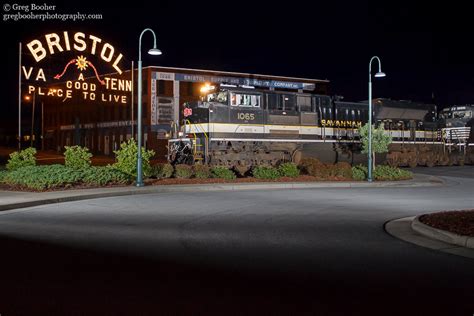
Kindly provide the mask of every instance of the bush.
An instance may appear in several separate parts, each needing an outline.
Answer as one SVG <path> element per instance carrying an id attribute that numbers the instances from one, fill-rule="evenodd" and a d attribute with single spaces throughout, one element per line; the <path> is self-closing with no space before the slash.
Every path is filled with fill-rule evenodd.
<path id="1" fill-rule="evenodd" d="M 398 180 L 411 179 L 413 176 L 412 172 L 398 168 L 385 165 L 378 165 L 373 171 L 373 178 L 377 180 Z"/>
<path id="2" fill-rule="evenodd" d="M 289 162 L 290 163 L 285 163 L 281 164 L 278 168 L 278 173 L 279 171 L 280 176 L 285 177 L 298 177 L 300 173 L 300 171 L 297 166 L 296 164 Z"/>
<path id="3" fill-rule="evenodd" d="M 10 171 L 14 170 L 28 166 L 35 166 L 36 164 L 36 158 L 35 156 L 37 152 L 35 148 L 30 147 L 25 149 L 18 152 L 14 152 L 9 155 L 10 158 L 6 166 L 7 170 L 11 170 Z"/>
<path id="4" fill-rule="evenodd" d="M 236 178 L 236 176 L 234 172 L 225 167 L 219 166 L 211 168 L 211 173 L 213 178 L 217 178 L 231 180 Z"/>
<path id="5" fill-rule="evenodd" d="M 120 184 L 126 184 L 130 182 L 131 176 L 109 166 L 99 166 L 97 167 L 92 167 L 82 170 L 81 181 L 86 184 L 93 185 Z"/>
<path id="6" fill-rule="evenodd" d="M 278 170 L 272 167 L 262 166 L 256 166 L 252 171 L 253 176 L 258 179 L 276 179 L 280 177 L 280 174 Z"/>
<path id="7" fill-rule="evenodd" d="M 306 173 L 311 176 L 312 176 L 324 179 L 331 177 L 336 175 L 336 170 L 334 166 L 330 164 L 327 164 L 323 163 L 316 158 L 304 158 L 300 164 L 300 168 Z"/>
<path id="8" fill-rule="evenodd" d="M 160 163 L 153 166 L 152 167 L 151 176 L 153 176 L 159 179 L 162 178 L 169 178 L 173 175 L 174 171 L 174 169 L 172 165 L 168 163 Z"/>
<path id="9" fill-rule="evenodd" d="M 192 166 L 185 164 L 179 164 L 175 166 L 175 177 L 177 178 L 186 179 L 191 178 L 192 174 L 193 176 L 193 171 Z"/>
<path id="10" fill-rule="evenodd" d="M 325 165 L 316 158 L 303 158 L 300 163 L 300 169 L 305 173 L 313 176 L 318 173 L 318 170 L 322 169 Z"/>
<path id="11" fill-rule="evenodd" d="M 8 172 L 7 170 L 0 170 L 0 182 L 1 184 L 6 176 L 7 176 Z"/>
<path id="12" fill-rule="evenodd" d="M 206 179 L 211 177 L 211 172 L 209 167 L 205 165 L 194 165 L 193 168 L 195 177 L 201 179 Z"/>
<path id="13" fill-rule="evenodd" d="M 353 166 L 351 172 L 352 170 L 352 178 L 355 180 L 362 181 L 366 179 L 367 179 L 367 175 L 368 171 L 367 172 L 367 167 L 360 165 L 356 166 Z"/>
<path id="14" fill-rule="evenodd" d="M 71 186 L 77 184 L 85 183 L 91 185 L 103 185 L 112 183 L 123 184 L 130 182 L 130 176 L 110 167 L 92 167 L 81 169 L 76 169 L 56 164 L 54 165 L 28 166 L 7 173 L 4 179 L 4 183 L 12 185 L 17 185 L 28 188 L 37 190 L 41 190 Z"/>
<path id="15" fill-rule="evenodd" d="M 17 185 L 38 190 L 42 190 L 52 188 L 68 186 L 81 181 L 82 176 L 82 172 L 79 170 L 69 168 L 62 165 L 54 164 L 56 165 L 29 166 L 14 170 L 8 173 L 4 179 L 4 182 L 11 185 Z"/>
<path id="16" fill-rule="evenodd" d="M 383 165 L 378 165 L 373 171 L 372 175 L 373 179 L 382 181 L 399 180 L 411 179 L 414 175 L 409 171 L 394 167 Z M 358 180 L 366 180 L 368 176 L 368 167 L 361 165 L 352 167 L 352 171 L 353 179 Z"/>
<path id="17" fill-rule="evenodd" d="M 112 165 L 112 167 L 126 174 L 136 177 L 137 175 L 137 159 L 138 147 L 136 142 L 133 138 L 125 142 L 122 143 L 119 150 L 114 151 L 116 158 L 117 162 Z M 152 150 L 146 150 L 142 147 L 142 167 L 143 173 L 145 177 L 150 176 L 151 172 L 151 167 L 149 161 L 156 153 Z"/>
<path id="18" fill-rule="evenodd" d="M 77 169 L 81 169 L 90 167 L 91 163 L 91 159 L 92 155 L 87 147 L 75 146 L 65 146 L 65 150 L 64 154 L 65 160 L 65 166 L 70 168 Z"/>
<path id="19" fill-rule="evenodd" d="M 339 162 L 334 165 L 334 176 L 340 177 L 348 179 L 352 179 L 353 178 L 352 169 L 351 165 L 349 163 L 345 162 Z"/>

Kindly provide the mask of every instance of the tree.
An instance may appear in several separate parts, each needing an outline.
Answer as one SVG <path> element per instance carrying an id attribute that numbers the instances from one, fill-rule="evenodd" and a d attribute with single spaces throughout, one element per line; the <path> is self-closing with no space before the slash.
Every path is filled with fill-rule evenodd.
<path id="1" fill-rule="evenodd" d="M 372 124 L 372 142 L 373 168 L 375 171 L 375 153 L 383 153 L 388 152 L 388 147 L 392 141 L 392 137 L 387 133 L 385 133 L 385 129 L 381 123 L 377 129 Z M 368 129 L 368 123 L 358 128 L 360 139 L 362 146 L 362 153 L 368 153 L 369 138 L 368 135 L 369 130 Z"/>

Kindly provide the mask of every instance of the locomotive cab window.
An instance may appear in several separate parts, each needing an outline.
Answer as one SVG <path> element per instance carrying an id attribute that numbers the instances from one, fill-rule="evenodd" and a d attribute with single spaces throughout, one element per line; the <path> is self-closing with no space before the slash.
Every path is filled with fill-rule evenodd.
<path id="1" fill-rule="evenodd" d="M 260 107 L 261 100 L 261 96 L 260 95 L 248 94 L 235 93 L 231 93 L 231 106 L 248 107 Z"/>
<path id="2" fill-rule="evenodd" d="M 227 98 L 228 93 L 226 92 L 220 92 L 216 93 L 208 94 L 206 98 L 207 102 L 216 102 L 224 104 L 228 104 L 228 96 Z"/>

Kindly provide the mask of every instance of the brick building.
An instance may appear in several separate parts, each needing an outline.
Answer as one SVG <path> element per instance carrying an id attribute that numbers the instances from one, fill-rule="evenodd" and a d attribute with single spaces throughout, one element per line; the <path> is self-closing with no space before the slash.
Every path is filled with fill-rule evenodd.
<path id="1" fill-rule="evenodd" d="M 44 120 L 42 129 L 38 122 L 35 126 L 36 135 L 40 136 L 43 129 L 45 149 L 59 150 L 68 145 L 79 145 L 88 147 L 95 154 L 113 155 L 113 150 L 119 148 L 120 143 L 136 135 L 137 99 L 137 70 L 133 71 L 135 82 L 131 84 L 132 77 L 129 70 L 120 75 L 120 79 L 115 79 L 113 74 L 101 76 L 106 79 L 107 93 L 98 93 L 94 100 L 81 98 L 71 99 L 67 103 L 59 98 L 37 98 L 37 107 L 41 106 L 44 110 Z M 218 71 L 149 66 L 142 69 L 142 88 L 144 145 L 148 148 L 156 150 L 158 158 L 163 158 L 166 153 L 167 140 L 172 122 L 181 123 L 183 106 L 185 102 L 201 99 L 201 87 L 205 84 L 228 84 L 253 86 L 258 89 L 288 90 L 321 94 L 328 94 L 328 80 L 309 79 Z M 86 85 L 96 78 L 86 78 L 83 83 L 83 94 L 94 89 Z M 41 147 L 37 136 L 36 147 Z"/>

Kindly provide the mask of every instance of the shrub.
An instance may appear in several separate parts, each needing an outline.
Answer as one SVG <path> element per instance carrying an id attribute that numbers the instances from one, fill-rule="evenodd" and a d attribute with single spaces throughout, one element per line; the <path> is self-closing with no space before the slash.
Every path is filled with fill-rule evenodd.
<path id="1" fill-rule="evenodd" d="M 252 171 L 253 176 L 258 179 L 276 179 L 280 177 L 278 170 L 272 167 L 264 166 L 256 166 Z"/>
<path id="2" fill-rule="evenodd" d="M 77 169 L 81 169 L 90 167 L 91 163 L 91 159 L 92 155 L 87 147 L 75 146 L 65 146 L 65 150 L 64 154 L 65 160 L 65 166 L 70 168 Z"/>
<path id="3" fill-rule="evenodd" d="M 136 142 L 133 138 L 125 142 L 122 143 L 119 150 L 114 151 L 116 158 L 117 162 L 112 165 L 112 167 L 126 174 L 136 177 L 137 175 L 137 159 L 138 147 Z M 142 147 L 142 168 L 144 176 L 149 176 L 151 173 L 150 158 L 154 156 L 155 152 L 152 150 L 146 150 Z"/>
<path id="4" fill-rule="evenodd" d="M 376 180 L 386 181 L 389 180 L 398 180 L 411 179 L 414 175 L 409 171 L 394 167 L 383 165 L 378 165 L 373 171 L 372 177 Z M 358 180 L 363 180 L 367 179 L 368 173 L 368 167 L 361 165 L 352 167 L 352 171 L 353 179 Z"/>
<path id="5" fill-rule="evenodd" d="M 360 165 L 356 166 L 353 166 L 351 172 L 352 170 L 352 178 L 355 180 L 361 181 L 366 179 L 367 177 L 367 167 Z"/>
<path id="6" fill-rule="evenodd" d="M 213 178 L 218 178 L 230 180 L 235 179 L 236 177 L 235 173 L 231 170 L 225 167 L 221 166 L 218 166 L 211 168 L 211 173 Z"/>
<path id="7" fill-rule="evenodd" d="M 177 178 L 186 179 L 190 178 L 193 174 L 193 171 L 192 166 L 185 164 L 179 164 L 175 166 L 175 177 Z"/>
<path id="8" fill-rule="evenodd" d="M 7 170 L 0 170 L 0 182 L 1 184 L 6 176 L 7 176 L 8 172 Z"/>
<path id="9" fill-rule="evenodd" d="M 398 168 L 385 165 L 378 165 L 373 171 L 373 178 L 377 180 L 398 180 L 411 179 L 414 175 L 409 171 Z"/>
<path id="10" fill-rule="evenodd" d="M 125 184 L 130 182 L 131 176 L 109 166 L 98 166 L 96 167 L 92 167 L 82 170 L 81 181 L 86 184 L 95 185 L 118 184 Z"/>
<path id="11" fill-rule="evenodd" d="M 151 176 L 153 176 L 159 179 L 162 178 L 169 178 L 173 175 L 174 169 L 172 165 L 168 163 L 160 163 L 153 166 L 152 167 Z"/>
<path id="12" fill-rule="evenodd" d="M 316 158 L 303 158 L 300 163 L 300 169 L 305 173 L 313 176 L 318 173 L 317 171 L 322 168 L 325 165 Z"/>
<path id="13" fill-rule="evenodd" d="M 296 164 L 289 162 L 290 163 L 285 163 L 281 164 L 278 168 L 278 173 L 279 171 L 280 176 L 285 177 L 298 177 L 300 173 L 300 171 L 297 166 Z"/>
<path id="14" fill-rule="evenodd" d="M 206 165 L 194 165 L 193 168 L 195 177 L 201 179 L 206 179 L 211 177 L 211 173 L 210 168 Z"/>
<path id="15" fill-rule="evenodd" d="M 30 147 L 25 149 L 18 152 L 14 152 L 9 155 L 10 157 L 6 166 L 7 170 L 11 170 L 10 171 L 14 170 L 28 166 L 35 166 L 36 164 L 36 158 L 35 156 L 37 152 L 35 148 Z"/>
<path id="16" fill-rule="evenodd" d="M 338 177 L 346 178 L 347 179 L 351 179 L 352 177 L 352 168 L 350 164 L 346 162 L 339 162 L 334 165 L 334 175 Z"/>
<path id="17" fill-rule="evenodd" d="M 40 190 L 59 187 L 65 187 L 81 181 L 82 176 L 82 172 L 79 170 L 69 168 L 62 165 L 54 164 L 56 165 L 28 166 L 14 170 L 7 174 L 4 180 L 5 183 L 13 185 L 17 185 L 33 189 Z"/>
<path id="18" fill-rule="evenodd" d="M 130 182 L 130 176 L 110 167 L 92 167 L 80 169 L 70 168 L 63 165 L 54 165 L 29 166 L 12 171 L 7 173 L 3 182 L 12 185 L 17 185 L 37 190 L 42 190 L 54 188 L 65 187 L 81 183 L 97 185 L 103 185 L 113 183 L 120 183 L 124 184 Z"/>
<path id="19" fill-rule="evenodd" d="M 316 158 L 304 158 L 300 164 L 301 169 L 306 173 L 311 176 L 312 176 L 325 179 L 336 175 L 336 168 L 332 165 L 323 163 Z"/>

